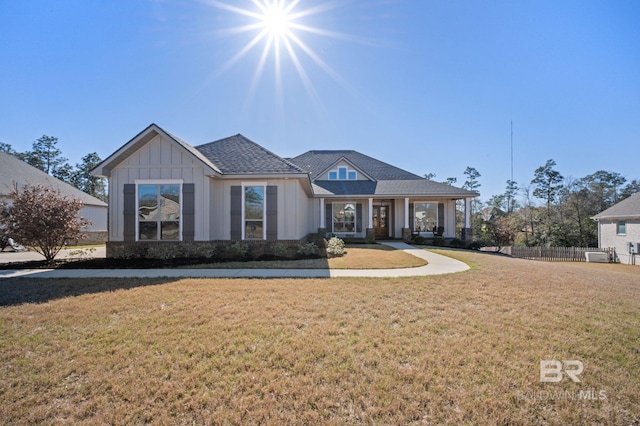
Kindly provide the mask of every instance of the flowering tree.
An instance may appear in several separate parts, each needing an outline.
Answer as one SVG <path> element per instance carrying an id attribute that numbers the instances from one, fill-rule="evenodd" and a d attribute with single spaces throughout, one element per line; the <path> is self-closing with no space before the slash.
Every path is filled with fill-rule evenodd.
<path id="1" fill-rule="evenodd" d="M 63 196 L 59 191 L 47 187 L 27 185 L 20 191 L 15 188 L 12 194 L 13 201 L 12 205 L 2 204 L 1 209 L 1 221 L 8 235 L 19 243 L 32 247 L 35 251 L 44 256 L 47 261 L 51 263 L 59 252 L 68 242 L 86 238 L 83 229 L 92 222 L 80 217 L 80 210 L 83 205 L 80 200 Z"/>

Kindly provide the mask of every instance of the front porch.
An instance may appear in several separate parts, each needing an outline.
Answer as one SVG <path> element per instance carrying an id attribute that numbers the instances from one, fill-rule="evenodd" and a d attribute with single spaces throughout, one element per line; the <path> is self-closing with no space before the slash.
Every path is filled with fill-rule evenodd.
<path id="1" fill-rule="evenodd" d="M 471 239 L 471 219 L 470 210 L 471 198 L 404 197 L 400 198 L 332 198 L 324 197 L 318 199 L 319 203 L 318 232 L 328 236 L 333 235 L 349 241 L 360 240 L 366 242 L 391 239 L 410 241 L 417 236 L 427 239 L 452 239 L 459 238 L 467 241 Z M 457 235 L 457 226 L 456 203 L 460 199 L 465 199 L 464 220 L 461 236 Z"/>

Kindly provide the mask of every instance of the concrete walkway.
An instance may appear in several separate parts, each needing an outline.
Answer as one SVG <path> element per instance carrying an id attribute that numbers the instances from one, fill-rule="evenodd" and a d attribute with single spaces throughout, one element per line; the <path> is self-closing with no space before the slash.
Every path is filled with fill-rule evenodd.
<path id="1" fill-rule="evenodd" d="M 383 242 L 381 243 L 403 251 L 427 261 L 428 265 L 412 268 L 355 270 L 329 269 L 114 269 L 22 270 L 0 270 L 0 278 L 26 277 L 43 278 L 161 278 L 165 277 L 174 278 L 322 278 L 345 277 L 402 277 L 436 275 L 460 272 L 470 269 L 468 265 L 460 261 L 399 242 Z"/>

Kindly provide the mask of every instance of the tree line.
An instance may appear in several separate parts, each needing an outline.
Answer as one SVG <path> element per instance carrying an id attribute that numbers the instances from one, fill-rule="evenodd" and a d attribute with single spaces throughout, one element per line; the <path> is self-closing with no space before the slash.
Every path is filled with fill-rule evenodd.
<path id="1" fill-rule="evenodd" d="M 67 158 L 63 157 L 61 150 L 57 147 L 58 141 L 57 137 L 44 135 L 32 143 L 32 150 L 24 152 L 15 151 L 10 144 L 0 142 L 0 151 L 12 155 L 54 177 L 66 182 L 84 192 L 106 202 L 107 200 L 107 183 L 105 179 L 92 176 L 90 173 L 102 160 L 95 151 L 82 157 L 81 162 L 73 166 L 70 165 Z"/>
<path id="2" fill-rule="evenodd" d="M 510 245 L 529 246 L 594 247 L 598 245 L 597 225 L 592 217 L 630 196 L 640 191 L 640 180 L 634 179 L 629 182 L 619 173 L 600 170 L 578 179 L 566 178 L 556 169 L 557 165 L 553 159 L 549 159 L 546 163 L 535 170 L 533 179 L 527 184 L 521 185 L 511 180 L 506 181 L 505 191 L 500 194 L 492 195 L 485 203 L 475 198 L 472 203 L 472 225 L 475 241 L 482 245 L 500 247 Z M 475 168 L 467 167 L 464 173 L 465 179 L 462 188 L 478 192 L 481 185 L 479 179 L 481 175 Z M 443 183 L 452 184 L 456 183 L 456 178 L 448 178 Z M 428 174 L 424 176 L 433 179 L 436 175 Z M 459 208 L 458 215 L 463 216 L 462 208 Z M 459 219 L 457 223 L 462 223 L 463 219 Z"/>

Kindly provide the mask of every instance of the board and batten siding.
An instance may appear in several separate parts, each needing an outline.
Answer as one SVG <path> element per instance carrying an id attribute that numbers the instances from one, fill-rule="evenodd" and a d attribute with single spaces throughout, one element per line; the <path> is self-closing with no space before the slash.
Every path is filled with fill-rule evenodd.
<path id="1" fill-rule="evenodd" d="M 282 240 L 296 240 L 302 238 L 308 234 L 317 230 L 313 225 L 312 218 L 310 211 L 312 201 L 307 195 L 297 179 L 261 179 L 259 183 L 266 183 L 267 187 L 273 186 L 277 187 L 277 239 Z M 232 187 L 239 187 L 243 184 L 251 184 L 251 180 L 240 179 L 236 180 L 212 180 L 209 199 L 211 215 L 209 215 L 211 235 L 211 240 L 230 240 L 232 227 L 231 218 L 231 197 Z"/>
<path id="2" fill-rule="evenodd" d="M 194 221 L 194 240 L 209 240 L 209 214 L 210 178 L 206 175 L 203 167 L 189 152 L 174 142 L 162 136 L 158 135 L 148 143 L 111 171 L 109 201 L 112 213 L 109 218 L 109 241 L 124 241 L 124 194 L 123 189 L 125 184 L 133 184 L 138 180 L 182 179 L 184 183 L 193 183 L 195 192 L 194 205 L 195 216 Z"/>

